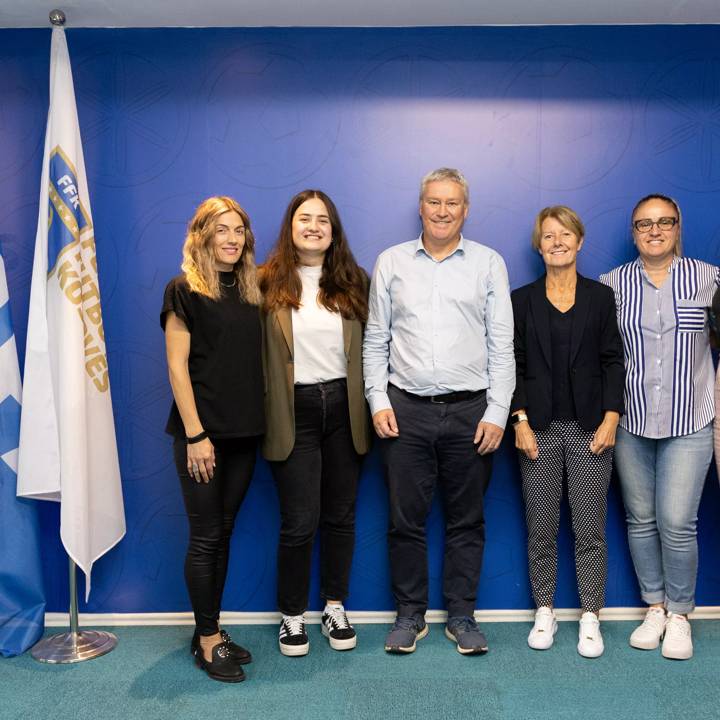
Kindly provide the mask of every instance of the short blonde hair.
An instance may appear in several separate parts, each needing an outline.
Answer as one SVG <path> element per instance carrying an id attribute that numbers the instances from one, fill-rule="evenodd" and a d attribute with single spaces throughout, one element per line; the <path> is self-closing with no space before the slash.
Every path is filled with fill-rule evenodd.
<path id="1" fill-rule="evenodd" d="M 422 178 L 421 182 L 419 200 L 422 204 L 427 184 L 433 182 L 444 181 L 446 180 L 454 182 L 461 186 L 463 190 L 464 200 L 465 205 L 469 205 L 469 185 L 465 177 L 458 169 L 452 168 L 442 167 L 428 173 Z"/>
<path id="2" fill-rule="evenodd" d="M 221 295 L 218 274 L 216 268 L 214 251 L 211 245 L 219 216 L 226 212 L 234 211 L 240 216 L 245 228 L 245 242 L 240 258 L 234 267 L 239 294 L 247 303 L 260 305 L 261 296 L 258 284 L 254 250 L 255 244 L 249 217 L 243 208 L 233 198 L 226 196 L 213 196 L 203 201 L 196 210 L 189 224 L 186 238 L 183 247 L 183 261 L 181 267 L 191 290 L 217 301 Z"/>
<path id="3" fill-rule="evenodd" d="M 583 239 L 585 234 L 585 228 L 578 214 L 569 207 L 562 205 L 556 205 L 543 208 L 536 217 L 532 233 L 532 245 L 534 249 L 539 250 L 542 231 L 542 225 L 545 220 L 549 218 L 555 219 L 567 229 L 576 235 L 579 241 Z"/>

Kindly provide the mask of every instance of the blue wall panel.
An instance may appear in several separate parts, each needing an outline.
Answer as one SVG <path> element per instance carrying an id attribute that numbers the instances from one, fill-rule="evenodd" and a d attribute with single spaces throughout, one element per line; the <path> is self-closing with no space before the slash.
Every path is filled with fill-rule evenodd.
<path id="1" fill-rule="evenodd" d="M 418 234 L 417 185 L 423 173 L 441 164 L 461 167 L 470 179 L 472 204 L 465 233 L 504 254 L 514 288 L 538 276 L 542 266 L 529 247 L 529 231 L 536 211 L 546 204 L 567 203 L 582 215 L 589 233 L 579 263 L 590 278 L 632 257 L 628 214 L 637 197 L 656 190 L 676 196 L 684 210 L 686 253 L 713 262 L 720 261 L 720 73 L 720 29 L 713 27 L 617 28 L 139 30 L 68 30 L 95 224 L 113 397 L 129 530 L 122 543 L 97 563 L 89 612 L 181 611 L 189 608 L 181 573 L 187 529 L 168 438 L 162 432 L 170 401 L 158 315 L 164 283 L 178 271 L 183 231 L 195 205 L 208 194 L 234 194 L 251 214 L 262 260 L 273 241 L 290 195 L 307 186 L 324 188 L 337 202 L 358 260 L 370 271 L 379 250 Z M 2 30 L 0 40 L 0 231 L 9 273 L 16 336 L 23 354 L 47 97 L 49 30 Z M 498 454 L 487 501 L 488 543 L 478 602 L 480 608 L 529 608 L 524 521 L 516 459 L 509 439 Z M 267 467 L 261 463 L 237 523 L 225 608 L 254 611 L 274 609 L 277 500 Z M 348 606 L 357 609 L 391 609 L 385 539 L 387 505 L 377 451 L 366 462 L 359 496 L 357 549 Z M 699 604 L 720 605 L 718 490 L 713 470 L 701 506 Z M 608 605 L 639 604 L 617 489 L 612 487 L 608 529 L 610 556 Z M 66 562 L 58 540 L 58 507 L 42 502 L 49 609 L 62 610 L 67 604 Z M 441 607 L 442 513 L 437 504 L 429 518 L 431 607 Z M 570 530 L 565 517 L 561 537 L 558 606 L 577 606 Z"/>

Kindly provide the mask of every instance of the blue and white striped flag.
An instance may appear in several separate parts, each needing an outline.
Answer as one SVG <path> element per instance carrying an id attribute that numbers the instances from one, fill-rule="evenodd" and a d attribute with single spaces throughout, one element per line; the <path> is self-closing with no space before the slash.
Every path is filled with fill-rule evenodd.
<path id="1" fill-rule="evenodd" d="M 95 249 L 95 241 L 67 42 L 62 28 L 52 29 L 50 76 L 50 104 L 44 150 L 39 213 L 31 291 L 24 377 L 24 399 L 20 433 L 18 495 L 61 501 L 61 539 L 69 556 L 86 574 L 86 599 L 90 591 L 90 575 L 93 563 L 121 540 L 125 532 L 124 511 L 111 401 Z"/>
<path id="2" fill-rule="evenodd" d="M 21 385 L 16 346 L 12 325 L 4 262 L 0 247 L 0 654 L 6 657 L 21 654 L 38 640 L 43 632 L 45 607 L 39 549 L 36 509 L 30 501 L 16 498 L 17 462 L 21 407 Z"/>

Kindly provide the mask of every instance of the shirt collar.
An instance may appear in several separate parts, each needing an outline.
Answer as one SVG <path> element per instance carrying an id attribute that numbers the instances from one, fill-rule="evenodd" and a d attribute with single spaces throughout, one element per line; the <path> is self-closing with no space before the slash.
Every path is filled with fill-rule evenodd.
<path id="1" fill-rule="evenodd" d="M 670 266 L 668 266 L 668 273 L 670 273 L 680 264 L 681 260 L 681 256 L 674 255 Z M 645 267 L 639 255 L 635 261 L 636 266 L 642 271 L 645 272 Z"/>
<path id="2" fill-rule="evenodd" d="M 420 252 L 432 259 L 433 259 L 424 247 L 421 233 L 416 241 L 415 246 L 415 253 L 416 257 Z M 456 247 L 445 259 L 459 252 L 459 253 L 464 254 L 464 237 L 461 232 L 459 241 Z"/>

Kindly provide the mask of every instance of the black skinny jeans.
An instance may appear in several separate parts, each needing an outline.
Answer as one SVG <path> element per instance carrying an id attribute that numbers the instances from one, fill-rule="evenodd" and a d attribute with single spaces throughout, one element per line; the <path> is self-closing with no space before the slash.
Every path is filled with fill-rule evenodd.
<path id="1" fill-rule="evenodd" d="M 198 482 L 188 473 L 186 443 L 184 438 L 175 438 L 174 455 L 190 527 L 189 543 L 185 563 L 185 578 L 199 634 L 207 636 L 217 633 L 221 602 L 227 573 L 230 541 L 236 516 L 250 484 L 255 464 L 258 437 L 232 439 L 212 440 L 215 450 L 216 465 L 213 478 L 208 483 Z"/>
<path id="2" fill-rule="evenodd" d="M 328 382 L 295 387 L 295 442 L 293 450 L 285 461 L 270 463 L 278 491 L 281 514 L 281 525 L 278 552 L 278 609 L 286 615 L 300 615 L 307 609 L 311 570 L 313 542 L 319 526 L 321 531 L 321 597 L 342 600 L 347 597 L 355 536 L 355 503 L 362 458 L 354 449 L 350 425 L 346 381 L 341 379 Z"/>

